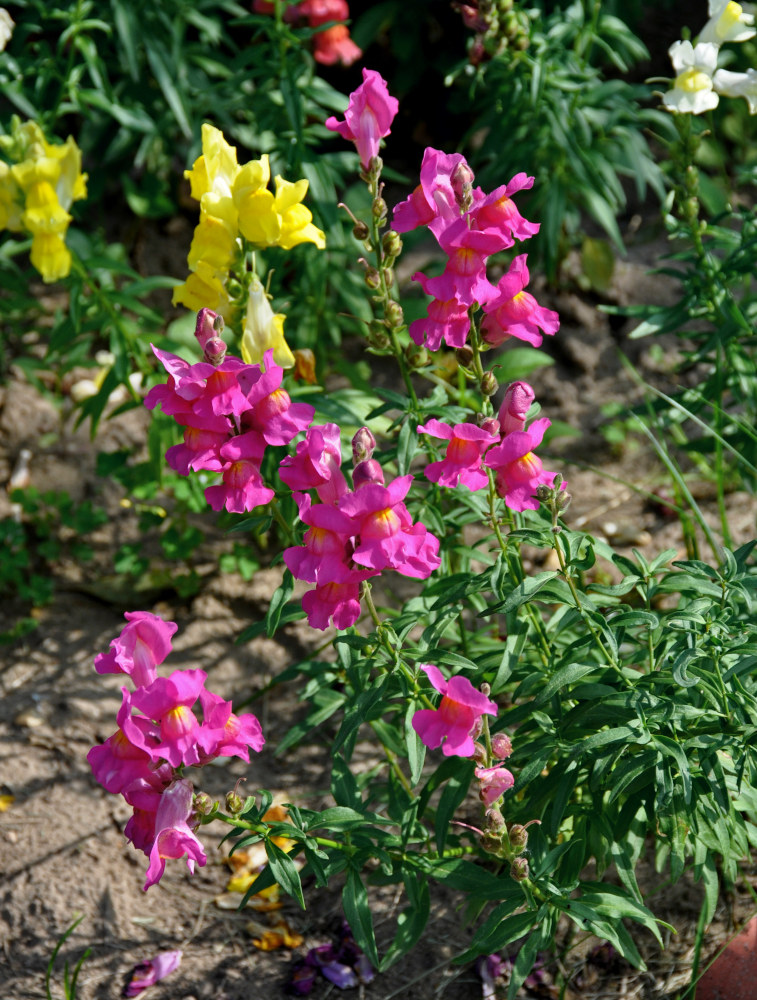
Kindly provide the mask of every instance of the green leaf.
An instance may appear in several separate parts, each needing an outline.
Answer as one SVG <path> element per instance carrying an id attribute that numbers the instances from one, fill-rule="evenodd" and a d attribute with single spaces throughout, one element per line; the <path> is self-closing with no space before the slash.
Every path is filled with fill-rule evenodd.
<path id="1" fill-rule="evenodd" d="M 486 617 L 496 613 L 508 613 L 515 610 L 526 603 L 548 583 L 558 575 L 558 571 L 550 570 L 528 577 L 518 584 L 504 601 L 489 607 L 485 611 L 480 613 L 478 617 Z"/>
<path id="2" fill-rule="evenodd" d="M 367 892 L 357 869 L 350 867 L 347 873 L 347 877 L 342 896 L 345 915 L 358 945 L 365 953 L 374 966 L 379 967 L 379 960 Z"/>
<path id="3" fill-rule="evenodd" d="M 402 956 L 408 952 L 417 944 L 426 926 L 430 910 L 430 897 L 428 881 L 411 870 L 404 878 L 404 883 L 409 902 L 409 906 L 399 914 L 397 921 L 397 930 L 391 946 L 379 965 L 379 971 L 383 972 Z"/>
<path id="4" fill-rule="evenodd" d="M 410 780 L 412 787 L 417 784 L 421 776 L 425 759 L 426 748 L 418 735 L 412 727 L 412 717 L 418 709 L 418 704 L 411 700 L 406 711 L 404 723 L 405 738 L 407 749 L 408 762 L 410 767 Z"/>
<path id="5" fill-rule="evenodd" d="M 291 896 L 297 900 L 302 909 L 305 909 L 302 887 L 299 873 L 290 856 L 271 840 L 267 839 L 264 843 L 271 871 L 277 883 Z"/>
<path id="6" fill-rule="evenodd" d="M 192 138 L 192 130 L 187 115 L 182 98 L 176 86 L 169 66 L 168 55 L 164 47 L 155 41 L 143 36 L 143 42 L 149 64 L 168 104 L 171 109 L 184 136 L 188 139 Z"/>
<path id="7" fill-rule="evenodd" d="M 274 636 L 278 628 L 285 605 L 293 590 L 294 579 L 292 574 L 288 569 L 284 571 L 282 582 L 276 589 L 272 595 L 265 621 L 265 625 L 266 633 L 269 638 Z"/>

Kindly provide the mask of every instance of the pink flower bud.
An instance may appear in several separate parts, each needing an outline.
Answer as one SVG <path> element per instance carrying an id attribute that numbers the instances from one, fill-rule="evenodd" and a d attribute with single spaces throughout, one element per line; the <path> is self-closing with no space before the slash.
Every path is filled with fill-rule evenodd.
<path id="1" fill-rule="evenodd" d="M 363 425 L 356 433 L 353 438 L 352 443 L 353 459 L 356 466 L 360 463 L 364 462 L 372 458 L 373 452 L 376 446 L 376 440 L 369 428 Z"/>
<path id="2" fill-rule="evenodd" d="M 483 431 L 494 436 L 498 437 L 500 432 L 500 424 L 498 420 L 492 417 L 486 417 L 480 421 L 479 425 Z"/>
<path id="3" fill-rule="evenodd" d="M 502 733 L 497 733 L 492 738 L 491 744 L 493 757 L 498 760 L 505 760 L 512 754 L 512 746 L 510 738 L 506 735 Z"/>
<path id="4" fill-rule="evenodd" d="M 368 459 L 357 464 L 353 472 L 353 486 L 356 491 L 362 486 L 369 484 L 373 484 L 384 485 L 385 479 L 382 467 L 378 461 L 373 459 Z"/>
<path id="5" fill-rule="evenodd" d="M 204 308 L 199 311 L 196 322 L 195 335 L 199 343 L 201 350 L 206 351 L 207 345 L 210 340 L 218 337 L 219 333 L 223 330 L 223 318 L 209 308 Z"/>
<path id="6" fill-rule="evenodd" d="M 507 435 L 515 431 L 524 431 L 526 416 L 528 411 L 535 398 L 535 394 L 531 386 L 527 382 L 519 381 L 511 384 L 506 391 L 498 415 L 503 435 Z"/>
<path id="7" fill-rule="evenodd" d="M 204 350 L 204 357 L 207 362 L 217 367 L 221 365 L 226 355 L 227 346 L 223 340 L 216 336 L 214 336 L 206 342 Z"/>

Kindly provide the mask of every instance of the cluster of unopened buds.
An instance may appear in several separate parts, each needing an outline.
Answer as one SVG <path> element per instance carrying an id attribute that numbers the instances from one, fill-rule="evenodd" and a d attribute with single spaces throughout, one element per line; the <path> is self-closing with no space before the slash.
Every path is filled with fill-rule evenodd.
<path id="1" fill-rule="evenodd" d="M 469 0 L 469 2 L 454 2 L 453 7 L 461 14 L 465 27 L 476 33 L 468 49 L 468 57 L 471 64 L 476 66 L 510 48 L 521 51 L 527 49 L 530 43 L 527 27 L 527 15 L 515 9 L 514 0 Z"/>
<path id="2" fill-rule="evenodd" d="M 265 741 L 257 718 L 250 713 L 236 716 L 230 703 L 205 688 L 206 673 L 201 669 L 175 670 L 167 677 L 158 676 L 157 668 L 171 651 L 171 639 L 178 626 L 150 612 L 126 612 L 127 624 L 111 643 L 109 651 L 94 658 L 97 673 L 123 673 L 133 681 L 134 692 L 122 687 L 122 705 L 117 714 L 117 731 L 102 744 L 89 751 L 88 760 L 97 781 L 111 794 L 121 794 L 134 811 L 124 830 L 126 837 L 150 858 L 144 890 L 161 880 L 167 859 L 186 857 L 190 872 L 206 863 L 205 851 L 195 832 L 208 803 L 194 795 L 192 782 L 184 776 L 184 767 L 200 767 L 219 757 L 237 756 L 249 763 L 249 750 L 260 751 Z M 203 714 L 201 723 L 194 712 L 198 703 Z"/>

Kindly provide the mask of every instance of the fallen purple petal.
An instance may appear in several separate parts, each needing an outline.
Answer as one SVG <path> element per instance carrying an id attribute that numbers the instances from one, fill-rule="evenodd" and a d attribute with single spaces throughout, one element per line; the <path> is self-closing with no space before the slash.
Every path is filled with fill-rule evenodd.
<path id="1" fill-rule="evenodd" d="M 135 997 L 145 989 L 167 976 L 179 966 L 182 956 L 182 950 L 177 950 L 160 953 L 152 958 L 135 966 L 132 972 L 130 981 L 125 988 L 122 995 L 126 997 Z"/>

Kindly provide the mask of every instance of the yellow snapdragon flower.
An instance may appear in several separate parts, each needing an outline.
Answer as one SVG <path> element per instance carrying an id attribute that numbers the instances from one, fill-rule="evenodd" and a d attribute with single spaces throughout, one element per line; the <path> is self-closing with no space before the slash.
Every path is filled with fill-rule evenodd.
<path id="1" fill-rule="evenodd" d="M 253 275 L 250 286 L 241 345 L 242 359 L 248 364 L 261 364 L 267 350 L 273 350 L 274 362 L 284 368 L 294 367 L 295 359 L 284 337 L 283 328 L 285 317 L 282 313 L 274 314 L 267 294 L 257 275 Z"/>
<path id="2" fill-rule="evenodd" d="M 62 144 L 48 143 L 37 122 L 22 123 L 14 118 L 10 136 L 6 137 L 3 146 L 12 164 L 2 164 L 0 170 L 0 225 L 13 231 L 26 231 L 33 236 L 30 259 L 47 284 L 70 274 L 71 256 L 65 244 L 65 234 L 72 217 L 68 210 L 74 201 L 86 198 L 86 175 L 81 172 L 81 153 L 71 136 Z"/>

